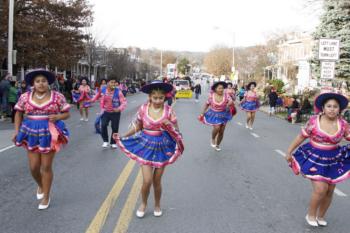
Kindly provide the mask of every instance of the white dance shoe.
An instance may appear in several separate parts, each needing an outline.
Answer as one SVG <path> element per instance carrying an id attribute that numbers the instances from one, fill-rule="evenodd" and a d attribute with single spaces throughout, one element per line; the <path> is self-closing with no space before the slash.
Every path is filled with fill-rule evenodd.
<path id="1" fill-rule="evenodd" d="M 111 145 L 112 149 L 117 149 L 118 148 L 116 144 L 113 144 Z"/>
<path id="2" fill-rule="evenodd" d="M 136 216 L 139 218 L 143 218 L 145 215 L 145 211 L 143 211 L 137 210 L 136 212 Z"/>
<path id="3" fill-rule="evenodd" d="M 50 204 L 50 198 L 48 202 L 46 205 L 42 204 L 39 204 L 38 206 L 38 210 L 44 210 L 48 208 Z"/>
<path id="4" fill-rule="evenodd" d="M 328 225 L 327 221 L 323 218 L 316 218 L 317 222 L 319 226 L 323 226 L 324 227 Z"/>
<path id="5" fill-rule="evenodd" d="M 216 151 L 221 151 L 221 148 L 217 145 L 215 148 Z"/>
<path id="6" fill-rule="evenodd" d="M 39 193 L 38 190 L 39 192 L 39 188 L 38 188 L 36 193 L 36 197 L 38 201 L 39 200 L 43 199 L 44 195 L 44 193 Z"/>
<path id="7" fill-rule="evenodd" d="M 318 227 L 318 223 L 317 220 L 310 220 L 308 215 L 307 214 L 305 218 L 306 220 L 306 221 L 309 225 L 314 227 Z"/>
<path id="8" fill-rule="evenodd" d="M 159 211 L 154 211 L 154 216 L 157 217 L 161 217 L 162 215 L 162 211 L 161 210 Z"/>

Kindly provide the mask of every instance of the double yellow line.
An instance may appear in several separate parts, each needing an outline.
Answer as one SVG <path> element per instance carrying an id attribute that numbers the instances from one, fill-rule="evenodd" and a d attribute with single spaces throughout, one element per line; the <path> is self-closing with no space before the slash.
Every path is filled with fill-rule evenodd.
<path id="1" fill-rule="evenodd" d="M 100 208 L 97 212 L 86 231 L 86 233 L 100 233 L 112 208 L 113 208 L 117 201 L 119 196 L 135 165 L 135 161 L 130 160 L 124 168 L 122 172 L 116 181 L 111 190 L 102 204 Z M 131 191 L 119 217 L 118 221 L 114 229 L 113 233 L 123 233 L 127 232 L 128 227 L 133 215 L 134 210 L 142 183 L 142 179 L 141 170 L 139 170 L 137 177 L 132 187 Z"/>

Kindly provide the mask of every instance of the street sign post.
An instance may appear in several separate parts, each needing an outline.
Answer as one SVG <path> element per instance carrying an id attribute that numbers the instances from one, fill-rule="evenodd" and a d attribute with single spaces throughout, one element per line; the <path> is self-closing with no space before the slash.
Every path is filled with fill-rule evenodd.
<path id="1" fill-rule="evenodd" d="M 334 79 L 335 69 L 335 62 L 333 61 L 321 61 L 321 79 Z"/>
<path id="2" fill-rule="evenodd" d="M 339 54 L 340 40 L 338 39 L 323 38 L 319 39 L 319 55 L 318 57 L 321 62 L 321 87 L 324 88 L 329 86 L 329 82 L 334 79 L 335 75 L 335 62 L 339 60 Z"/>
<path id="3" fill-rule="evenodd" d="M 319 60 L 335 61 L 339 60 L 339 49 L 340 41 L 337 39 L 329 39 L 323 38 L 319 40 Z"/>

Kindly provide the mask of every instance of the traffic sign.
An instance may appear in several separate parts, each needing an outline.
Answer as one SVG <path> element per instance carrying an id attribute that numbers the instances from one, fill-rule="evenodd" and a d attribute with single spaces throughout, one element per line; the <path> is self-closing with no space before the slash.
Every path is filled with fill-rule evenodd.
<path id="1" fill-rule="evenodd" d="M 322 61 L 321 64 L 321 79 L 332 79 L 334 78 L 335 68 L 335 62 Z"/>
<path id="2" fill-rule="evenodd" d="M 323 38 L 319 40 L 319 60 L 335 61 L 339 60 L 339 50 L 340 40 L 336 39 L 329 39 Z"/>

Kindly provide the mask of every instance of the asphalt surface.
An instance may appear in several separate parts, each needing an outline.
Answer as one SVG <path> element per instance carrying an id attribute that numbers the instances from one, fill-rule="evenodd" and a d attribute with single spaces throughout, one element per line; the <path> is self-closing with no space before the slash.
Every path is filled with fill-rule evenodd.
<path id="1" fill-rule="evenodd" d="M 282 156 L 291 141 L 299 132 L 300 126 L 290 124 L 283 120 L 258 112 L 253 132 L 244 127 L 245 114 L 240 112 L 227 126 L 221 152 L 214 151 L 210 146 L 211 127 L 200 124 L 196 118 L 201 110 L 206 97 L 202 95 L 200 104 L 190 100 L 178 100 L 175 107 L 179 123 L 185 142 L 185 152 L 176 163 L 167 167 L 163 178 L 162 217 L 158 218 L 153 216 L 153 194 L 151 194 L 145 218 L 137 219 L 134 213 L 140 202 L 138 195 L 140 180 L 136 178 L 140 167 L 131 163 L 119 150 L 101 149 L 102 139 L 93 132 L 93 122 L 98 106 L 94 107 L 89 122 L 80 122 L 77 110 L 73 108 L 67 123 L 71 132 L 71 142 L 55 158 L 54 169 L 55 175 L 50 209 L 38 212 L 35 197 L 36 186 L 29 173 L 25 151 L 21 148 L 10 148 L 0 153 L 0 233 L 40 233 L 121 232 L 140 233 L 203 233 L 258 233 L 349 232 L 350 224 L 348 218 L 350 205 L 349 198 L 350 193 L 349 180 L 337 186 L 338 190 L 327 216 L 329 227 L 314 229 L 306 225 L 304 220 L 311 191 L 311 186 L 309 181 L 292 173 Z M 144 94 L 129 96 L 127 110 L 122 113 L 120 132 L 126 131 L 138 108 L 147 99 Z M 6 132 L 1 130 L 0 133 L 3 137 Z"/>

